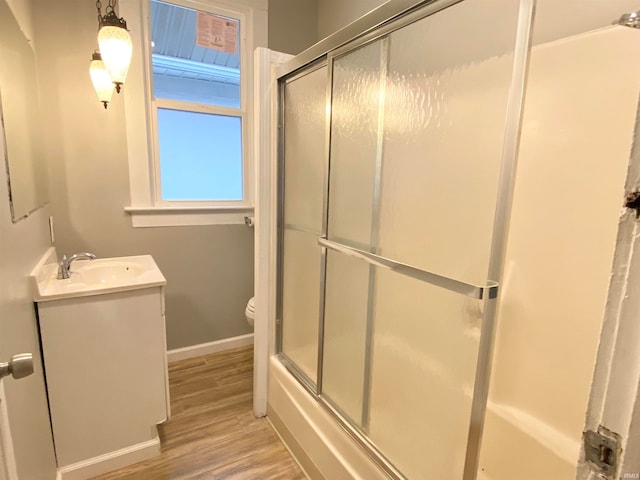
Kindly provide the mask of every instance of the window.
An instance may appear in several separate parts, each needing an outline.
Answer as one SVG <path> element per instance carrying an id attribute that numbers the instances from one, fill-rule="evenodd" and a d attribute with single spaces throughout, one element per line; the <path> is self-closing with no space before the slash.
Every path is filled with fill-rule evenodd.
<path id="1" fill-rule="evenodd" d="M 253 207 L 252 82 L 253 48 L 266 45 L 266 0 L 131 0 L 121 2 L 121 12 L 128 22 L 134 44 L 134 53 L 130 73 L 124 88 L 131 192 L 131 206 L 125 208 L 132 216 L 134 226 L 183 225 L 220 223 L 241 223 Z"/>

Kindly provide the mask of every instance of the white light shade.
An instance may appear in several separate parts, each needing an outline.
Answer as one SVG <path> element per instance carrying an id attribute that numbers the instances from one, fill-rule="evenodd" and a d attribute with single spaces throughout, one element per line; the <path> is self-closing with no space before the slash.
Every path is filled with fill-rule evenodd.
<path id="1" fill-rule="evenodd" d="M 116 85 L 116 90 L 120 92 L 120 87 L 125 81 L 129 68 L 132 52 L 132 42 L 128 31 L 124 28 L 117 26 L 105 25 L 100 28 L 98 35 L 98 42 L 101 55 L 112 82 Z"/>
<path id="2" fill-rule="evenodd" d="M 99 100 L 103 103 L 104 107 L 106 108 L 112 97 L 114 85 L 99 54 L 94 52 L 89 71 L 93 85 Z"/>

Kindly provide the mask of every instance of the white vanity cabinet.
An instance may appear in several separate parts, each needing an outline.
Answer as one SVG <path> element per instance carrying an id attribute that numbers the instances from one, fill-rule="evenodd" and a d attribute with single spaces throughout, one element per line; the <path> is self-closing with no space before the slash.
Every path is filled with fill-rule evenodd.
<path id="1" fill-rule="evenodd" d="M 169 406 L 164 307 L 164 278 L 160 275 L 161 281 L 115 287 L 111 284 L 102 289 L 84 290 L 80 296 L 67 296 L 37 299 L 37 306 L 52 426 L 60 477 L 74 479 L 86 478 L 146 459 L 161 452 L 156 425 L 168 419 Z"/>

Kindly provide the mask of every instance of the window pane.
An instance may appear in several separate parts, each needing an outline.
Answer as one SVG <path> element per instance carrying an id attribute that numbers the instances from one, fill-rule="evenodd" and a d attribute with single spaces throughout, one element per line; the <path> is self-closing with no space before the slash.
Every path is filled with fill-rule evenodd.
<path id="1" fill-rule="evenodd" d="M 240 108 L 240 23 L 238 19 L 225 17 L 153 0 L 151 6 L 152 58 L 154 91 L 155 98 L 169 99 Z"/>
<path id="2" fill-rule="evenodd" d="M 243 200 L 243 194 L 241 117 L 236 117 L 189 112 L 158 108 L 158 128 L 162 200 L 191 200 L 196 201 L 219 200 Z"/>

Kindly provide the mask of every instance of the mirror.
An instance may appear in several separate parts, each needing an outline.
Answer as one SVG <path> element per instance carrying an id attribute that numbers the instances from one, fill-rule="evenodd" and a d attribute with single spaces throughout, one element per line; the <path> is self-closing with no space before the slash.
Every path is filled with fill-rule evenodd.
<path id="1" fill-rule="evenodd" d="M 24 218 L 48 202 L 48 191 L 47 170 L 40 142 L 40 121 L 35 56 L 34 50 L 22 31 L 6 0 L 0 0 L 0 116 L 4 130 L 4 144 L 6 166 L 8 172 L 11 210 L 13 222 Z"/>

